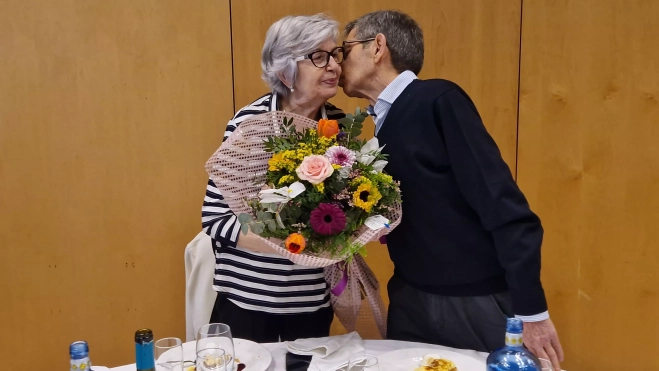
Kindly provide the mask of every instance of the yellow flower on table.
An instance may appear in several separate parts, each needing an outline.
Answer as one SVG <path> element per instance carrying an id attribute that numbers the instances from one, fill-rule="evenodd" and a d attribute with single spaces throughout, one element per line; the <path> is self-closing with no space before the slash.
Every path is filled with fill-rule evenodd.
<path id="1" fill-rule="evenodd" d="M 324 192 L 325 186 L 324 187 L 324 182 L 322 182 L 320 183 L 315 186 L 318 191 L 322 193 Z"/>
<path id="2" fill-rule="evenodd" d="M 372 208 L 382 197 L 378 189 L 369 182 L 363 182 L 357 189 L 353 194 L 353 202 L 357 207 L 361 208 L 367 212 L 370 212 Z"/>

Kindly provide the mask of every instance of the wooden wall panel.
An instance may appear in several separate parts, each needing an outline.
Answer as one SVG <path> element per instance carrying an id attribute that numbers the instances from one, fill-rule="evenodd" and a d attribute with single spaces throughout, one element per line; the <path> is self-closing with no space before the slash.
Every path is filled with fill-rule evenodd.
<path id="1" fill-rule="evenodd" d="M 66 369 L 69 343 L 83 338 L 90 342 L 93 363 L 112 366 L 134 362 L 133 332 L 140 327 L 152 327 L 157 337 L 185 336 L 183 248 L 200 231 L 200 210 L 207 177 L 203 164 L 220 143 L 225 121 L 233 112 L 231 69 L 229 0 L 127 0 L 105 1 L 67 0 L 9 0 L 0 3 L 0 294 L 0 350 L 4 369 L 20 369 L 28 362 Z"/>
<path id="2" fill-rule="evenodd" d="M 519 136 L 518 180 L 534 208 L 543 219 L 546 235 L 543 251 L 543 280 L 548 295 L 551 315 L 558 327 L 567 357 L 565 368 L 578 370 L 659 369 L 658 349 L 659 277 L 657 270 L 659 258 L 659 127 L 659 50 L 657 46 L 659 1 L 590 0 L 570 1 L 528 0 L 523 4 L 521 86 Z"/>
<path id="3" fill-rule="evenodd" d="M 442 0 L 411 0 L 403 2 L 392 0 L 370 0 L 357 2 L 349 0 L 310 1 L 302 0 L 282 0 L 266 2 L 258 0 L 232 1 L 232 22 L 235 100 L 237 110 L 269 90 L 261 79 L 260 55 L 266 32 L 271 24 L 284 16 L 292 14 L 311 14 L 322 12 L 332 15 L 344 25 L 349 21 L 371 11 L 383 9 L 398 9 L 409 14 L 417 20 L 424 30 L 426 56 L 421 78 L 445 78 L 457 82 L 471 95 L 478 107 L 488 128 L 501 148 L 504 158 L 514 171 L 516 152 L 516 124 L 521 5 L 520 0 L 472 0 L 464 1 Z M 372 242 L 368 247 L 367 261 L 376 273 L 384 287 L 393 272 L 393 265 L 384 246 Z M 347 111 L 352 111 L 358 105 L 366 107 L 366 101 L 348 98 L 341 93 L 332 102 Z M 373 126 L 369 118 L 365 131 L 367 136 L 372 136 Z M 364 331 L 367 337 L 377 337 L 374 327 Z M 334 333 L 343 331 L 335 320 Z M 386 300 L 386 287 L 383 293 Z"/>

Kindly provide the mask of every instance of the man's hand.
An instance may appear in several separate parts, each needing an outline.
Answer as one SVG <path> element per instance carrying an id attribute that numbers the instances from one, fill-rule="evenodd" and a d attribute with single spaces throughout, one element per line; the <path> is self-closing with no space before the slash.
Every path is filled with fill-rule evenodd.
<path id="1" fill-rule="evenodd" d="M 561 371 L 560 362 L 564 361 L 564 354 L 558 336 L 557 332 L 550 318 L 539 322 L 524 322 L 523 331 L 523 340 L 526 347 L 535 355 L 539 358 L 547 359 L 551 361 L 555 371 Z"/>

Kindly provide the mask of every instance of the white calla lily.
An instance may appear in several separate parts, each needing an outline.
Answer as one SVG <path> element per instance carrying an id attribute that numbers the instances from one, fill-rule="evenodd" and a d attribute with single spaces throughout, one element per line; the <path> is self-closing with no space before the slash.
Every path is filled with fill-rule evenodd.
<path id="1" fill-rule="evenodd" d="M 373 137 L 363 146 L 358 154 L 358 161 L 364 165 L 368 165 L 372 163 L 384 147 L 379 147 L 379 143 L 377 137 Z"/>
<path id="2" fill-rule="evenodd" d="M 379 147 L 379 142 L 377 137 L 373 137 L 361 148 L 360 153 L 367 153 L 378 150 L 379 151 L 378 149 L 382 150 Z"/>
<path id="3" fill-rule="evenodd" d="M 282 203 L 287 202 L 292 199 L 296 197 L 307 189 L 305 187 L 301 182 L 295 182 L 288 187 L 284 187 L 277 189 L 271 189 L 263 190 L 259 192 L 260 202 L 261 204 L 276 203 Z"/>
<path id="4" fill-rule="evenodd" d="M 372 165 L 373 169 L 377 172 L 382 172 L 384 168 L 388 163 L 388 161 L 382 160 L 377 160 L 379 161 L 375 161 Z"/>

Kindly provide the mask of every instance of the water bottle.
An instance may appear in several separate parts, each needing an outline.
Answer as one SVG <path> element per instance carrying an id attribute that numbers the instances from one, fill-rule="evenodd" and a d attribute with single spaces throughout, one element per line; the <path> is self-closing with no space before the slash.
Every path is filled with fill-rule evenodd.
<path id="1" fill-rule="evenodd" d="M 89 349 L 88 345 L 86 341 L 76 341 L 71 344 L 69 349 L 70 357 L 70 371 L 91 371 L 91 362 L 89 356 Z"/>
<path id="2" fill-rule="evenodd" d="M 486 362 L 487 366 L 486 371 L 541 371 L 542 367 L 540 361 L 528 350 L 523 345 L 522 335 L 523 325 L 522 321 L 516 318 L 509 318 L 507 322 L 505 342 L 506 346 L 491 353 L 488 357 Z"/>
<path id="3" fill-rule="evenodd" d="M 153 332 L 149 329 L 141 329 L 135 332 L 136 365 L 137 371 L 155 371 Z"/>

